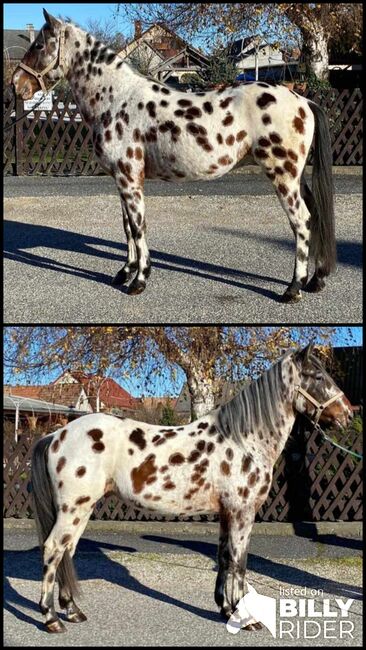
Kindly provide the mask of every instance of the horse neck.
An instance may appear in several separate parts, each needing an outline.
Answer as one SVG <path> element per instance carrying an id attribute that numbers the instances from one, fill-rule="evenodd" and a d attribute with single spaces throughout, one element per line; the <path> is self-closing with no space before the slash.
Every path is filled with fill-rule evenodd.
<path id="1" fill-rule="evenodd" d="M 273 426 L 270 427 L 266 425 L 256 426 L 242 438 L 242 433 L 237 437 L 241 438 L 244 445 L 247 443 L 255 448 L 257 454 L 261 452 L 266 459 L 271 459 L 274 463 L 280 455 L 292 430 L 296 416 L 296 412 L 294 406 L 294 389 L 295 385 L 298 381 L 298 376 L 294 362 L 291 355 L 281 361 L 280 371 L 281 375 L 280 389 L 281 395 L 277 403 L 274 404 L 275 410 L 273 417 Z M 243 390 L 241 395 L 243 395 L 246 389 Z"/>
<path id="2" fill-rule="evenodd" d="M 117 64 L 122 61 L 112 49 L 104 45 L 93 36 L 72 25 L 67 25 L 68 37 L 66 41 L 66 63 L 67 71 L 65 76 L 69 83 L 76 101 L 82 114 L 87 122 L 91 123 L 110 108 L 111 104 L 126 96 L 128 89 L 134 88 L 130 78 L 135 73 L 125 62 L 117 71 Z M 115 58 L 108 62 L 108 57 L 114 54 Z M 99 53 L 93 56 L 93 51 Z M 99 60 L 102 55 L 103 60 Z"/>
<path id="3" fill-rule="evenodd" d="M 281 361 L 281 370 L 283 383 L 282 394 L 283 399 L 278 407 L 278 425 L 269 437 L 270 444 L 266 448 L 275 462 L 281 454 L 292 431 L 297 414 L 294 404 L 295 391 L 295 387 L 298 382 L 298 373 L 292 356 L 290 355 Z"/>

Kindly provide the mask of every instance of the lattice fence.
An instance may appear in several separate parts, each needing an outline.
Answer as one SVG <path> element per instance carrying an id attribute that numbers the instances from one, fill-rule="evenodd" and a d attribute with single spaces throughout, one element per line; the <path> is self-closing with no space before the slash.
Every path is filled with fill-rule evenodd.
<path id="1" fill-rule="evenodd" d="M 21 175 L 40 174 L 65 175 L 91 175 L 104 173 L 93 156 L 91 130 L 80 116 L 71 93 L 66 91 L 55 91 L 52 110 L 46 112 L 37 110 L 32 114 L 15 124 L 15 118 L 20 118 L 24 113 L 22 100 L 15 100 L 11 89 L 6 87 L 4 97 L 4 173 Z M 352 90 L 346 89 L 332 89 L 315 93 L 307 90 L 303 94 L 324 107 L 328 114 L 331 130 L 333 161 L 334 165 L 362 165 L 363 159 L 362 147 L 363 127 L 363 99 L 361 90 L 357 88 Z M 312 154 L 308 160 L 312 163 Z"/>
<path id="2" fill-rule="evenodd" d="M 357 521 L 362 520 L 363 511 L 362 500 L 362 461 L 342 452 L 326 441 L 316 432 L 309 433 L 300 420 L 295 433 L 291 437 L 275 468 L 271 490 L 265 503 L 257 514 L 257 521 Z M 5 442 L 4 465 L 4 517 L 32 517 L 32 502 L 30 480 L 30 464 L 33 439 L 25 436 L 16 443 L 9 437 Z M 179 519 L 181 518 L 163 516 L 145 509 L 138 509 L 133 503 L 127 504 L 114 495 L 109 495 L 97 502 L 92 517 L 96 519 L 127 520 Z M 361 453 L 362 445 L 362 436 L 354 432 L 343 444 L 351 450 Z M 216 516 L 197 516 L 189 518 L 195 520 L 215 520 Z"/>

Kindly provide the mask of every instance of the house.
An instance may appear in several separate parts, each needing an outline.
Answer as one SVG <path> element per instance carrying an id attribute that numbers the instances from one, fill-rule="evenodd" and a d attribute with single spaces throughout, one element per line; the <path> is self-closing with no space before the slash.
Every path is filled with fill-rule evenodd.
<path id="1" fill-rule="evenodd" d="M 236 64 L 238 71 L 238 79 L 249 81 L 255 80 L 256 67 L 258 67 L 258 79 L 263 80 L 271 80 L 276 81 L 292 79 L 297 71 L 298 62 L 300 54 L 300 50 L 294 50 L 289 53 L 275 47 L 260 37 L 255 36 L 237 39 L 229 46 L 229 56 Z"/>
<path id="2" fill-rule="evenodd" d="M 79 372 L 66 371 L 54 381 L 48 385 L 4 386 L 4 400 L 6 397 L 9 414 L 14 411 L 16 422 L 21 412 L 28 424 L 28 428 L 34 432 L 42 422 L 50 431 L 51 423 L 61 426 L 74 417 L 100 411 L 113 414 L 117 416 L 134 417 L 142 401 L 133 397 L 113 379 L 100 377 Z"/>
<path id="3" fill-rule="evenodd" d="M 85 395 L 91 411 L 101 411 L 123 416 L 128 417 L 133 417 L 142 400 L 133 397 L 112 378 L 104 377 L 85 373 L 81 371 L 71 371 L 67 370 L 51 384 L 56 390 L 67 391 L 77 386 L 81 394 Z"/>
<path id="4" fill-rule="evenodd" d="M 11 76 L 17 65 L 22 59 L 29 48 L 30 44 L 36 39 L 38 33 L 32 24 L 27 24 L 25 30 L 7 29 L 3 30 L 3 53 L 4 77 L 6 82 L 10 81 Z"/>
<path id="5" fill-rule="evenodd" d="M 139 69 L 142 74 L 151 76 L 170 85 L 178 85 L 184 82 L 184 75 L 191 74 L 201 76 L 201 72 L 208 64 L 209 58 L 199 50 L 193 47 L 161 23 L 157 23 L 142 32 L 141 27 L 141 21 L 135 21 L 135 37 L 118 55 Z"/>

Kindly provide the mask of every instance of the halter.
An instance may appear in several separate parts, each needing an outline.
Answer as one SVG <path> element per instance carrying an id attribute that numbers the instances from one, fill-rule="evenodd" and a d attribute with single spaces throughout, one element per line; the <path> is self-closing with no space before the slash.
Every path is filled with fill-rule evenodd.
<path id="1" fill-rule="evenodd" d="M 47 90 L 43 78 L 48 72 L 56 67 L 58 61 L 58 67 L 62 67 L 61 68 L 64 73 L 64 67 L 65 33 L 66 27 L 65 25 L 61 25 L 60 31 L 59 48 L 57 56 L 40 72 L 39 72 L 28 66 L 21 61 L 18 66 L 26 71 L 36 78 L 44 94 L 51 91 L 55 87 L 59 80 L 59 78 L 56 82 L 52 87 Z"/>
<path id="2" fill-rule="evenodd" d="M 323 403 L 319 402 L 304 389 L 300 386 L 296 387 L 297 392 L 303 395 L 316 409 L 315 413 L 315 417 L 309 418 L 314 426 L 316 427 L 324 409 L 344 394 L 341 390 L 335 395 Z"/>

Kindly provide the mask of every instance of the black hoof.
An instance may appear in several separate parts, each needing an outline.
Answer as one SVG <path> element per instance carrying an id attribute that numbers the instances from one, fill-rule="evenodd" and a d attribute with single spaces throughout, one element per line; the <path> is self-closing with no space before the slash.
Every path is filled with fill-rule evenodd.
<path id="1" fill-rule="evenodd" d="M 63 633 L 67 631 L 67 629 L 60 619 L 55 619 L 44 623 L 45 624 L 45 628 L 48 633 Z"/>
<path id="2" fill-rule="evenodd" d="M 262 624 L 258 622 L 248 625 L 241 628 L 247 631 L 255 631 L 263 628 Z"/>
<path id="3" fill-rule="evenodd" d="M 67 621 L 72 623 L 76 623 L 83 622 L 87 620 L 87 618 L 80 610 L 75 612 L 74 612 L 67 615 L 66 618 Z"/>
<path id="4" fill-rule="evenodd" d="M 129 282 L 134 271 L 130 269 L 126 270 L 123 268 L 116 274 L 112 281 L 112 286 L 116 286 L 125 284 Z"/>
<path id="5" fill-rule="evenodd" d="M 230 608 L 227 608 L 221 607 L 220 612 L 221 616 L 225 618 L 225 619 L 229 619 L 231 616 L 233 612 L 232 611 Z"/>
<path id="6" fill-rule="evenodd" d="M 143 281 L 135 279 L 128 288 L 127 293 L 130 295 L 135 295 L 139 294 L 143 292 L 147 284 Z"/>
<path id="7" fill-rule="evenodd" d="M 306 287 L 306 291 L 315 293 L 319 292 L 323 290 L 325 286 L 325 281 L 321 278 L 319 278 L 314 275 Z"/>
<path id="8" fill-rule="evenodd" d="M 280 301 L 287 303 L 294 303 L 299 302 L 302 298 L 301 292 L 299 291 L 295 293 L 294 293 L 290 291 L 286 290 L 282 296 Z"/>

